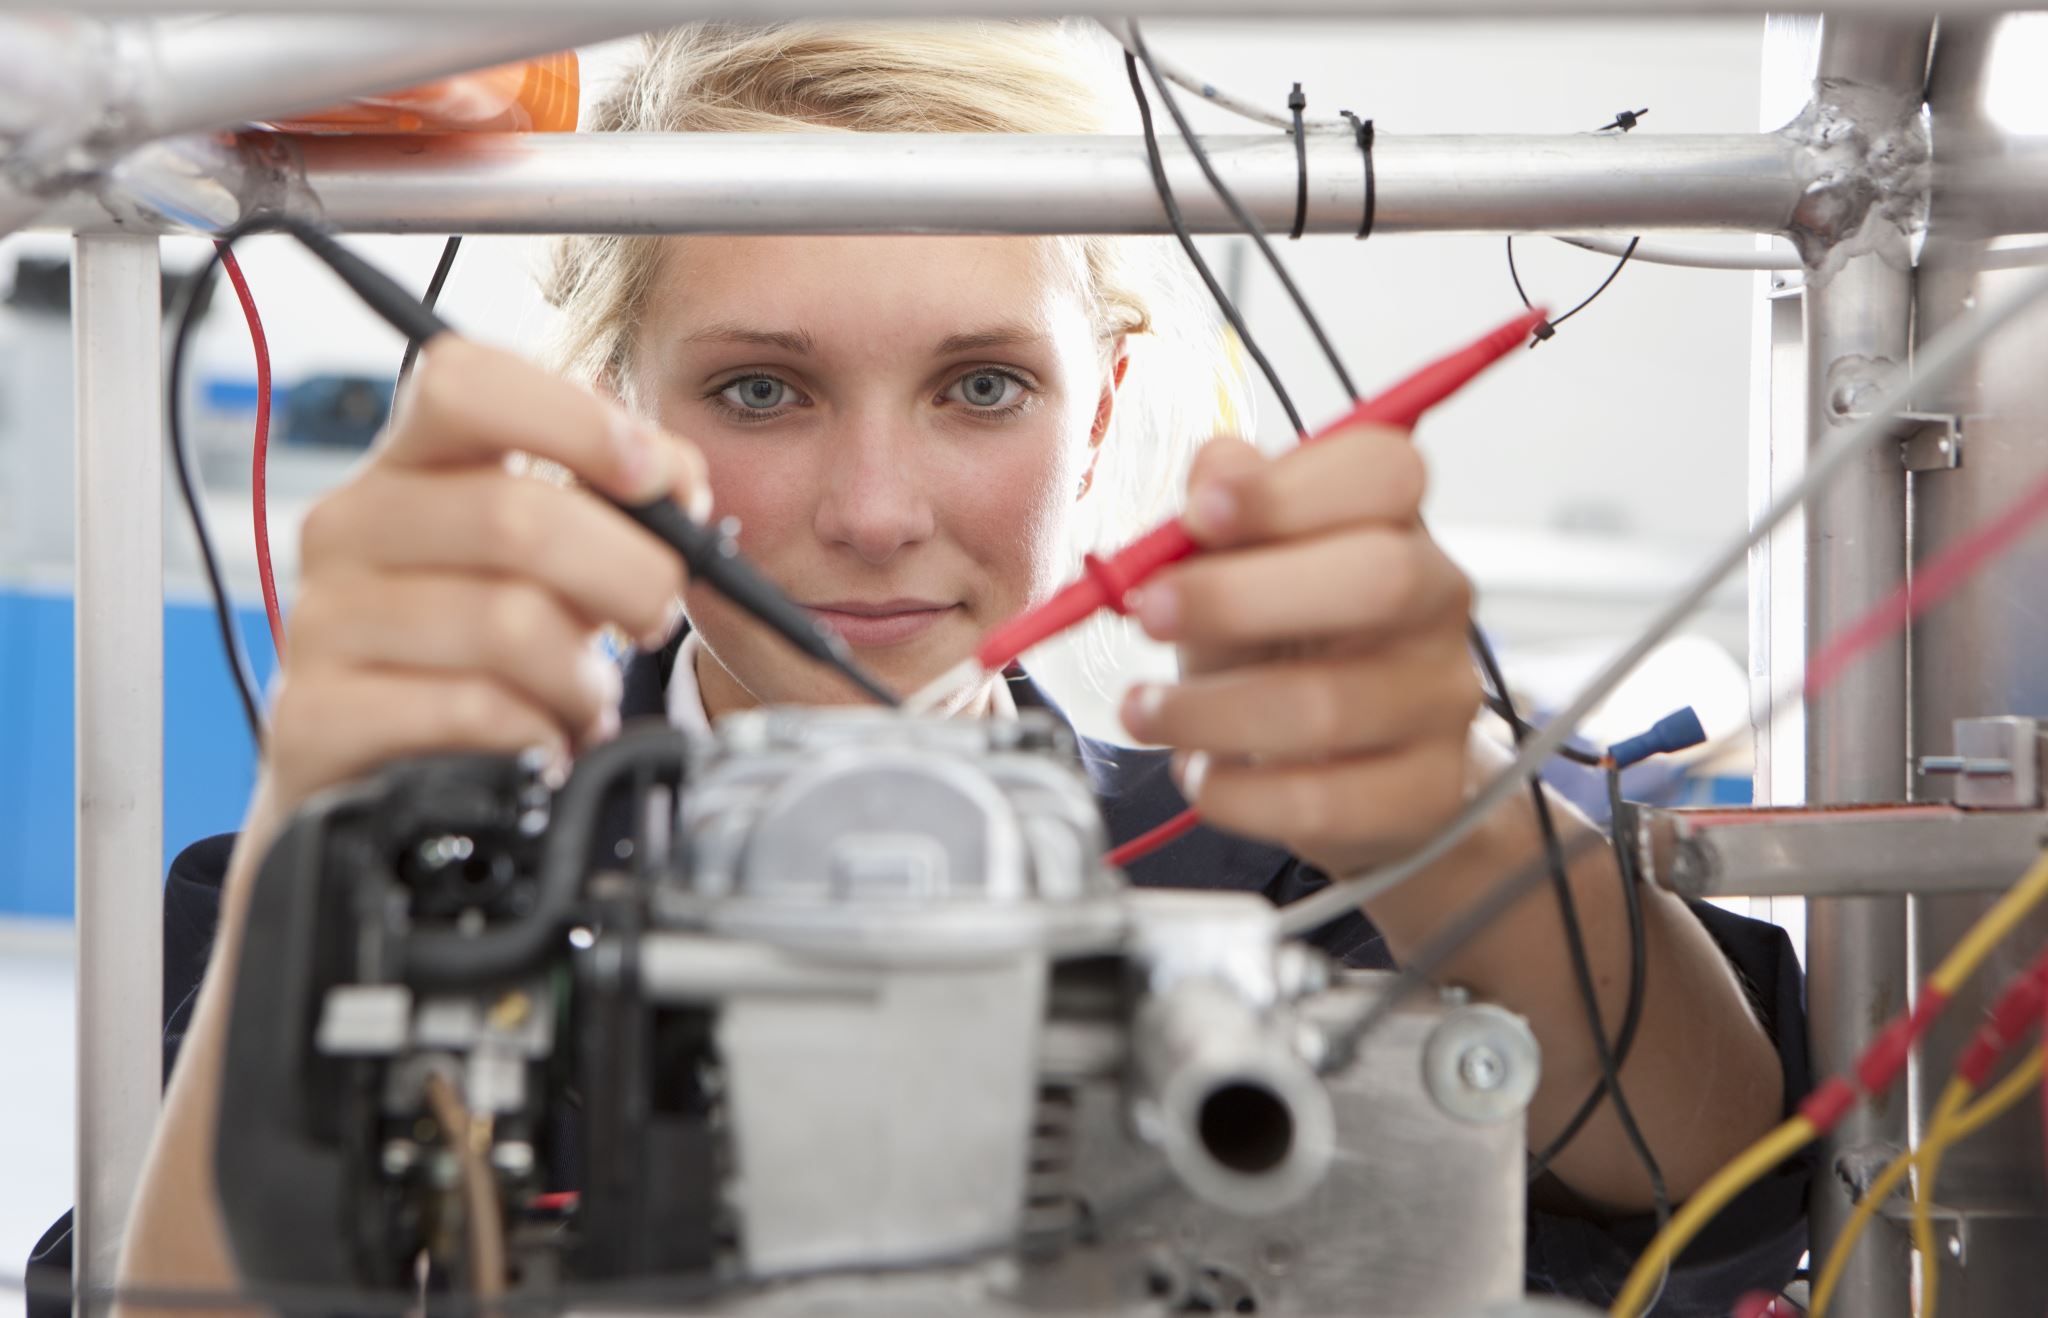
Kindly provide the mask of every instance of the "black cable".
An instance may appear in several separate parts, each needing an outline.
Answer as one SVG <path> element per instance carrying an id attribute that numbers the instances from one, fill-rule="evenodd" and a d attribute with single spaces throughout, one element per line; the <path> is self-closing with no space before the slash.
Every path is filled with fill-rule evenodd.
<path id="1" fill-rule="evenodd" d="M 1669 1206 L 1662 1173 L 1627 1104 L 1620 1085 L 1616 1058 L 1606 1036 L 1561 843 L 1541 783 L 1531 778 L 1532 799 L 1558 901 L 1576 981 L 1602 1070 L 1599 1094 L 1611 1094 L 1633 1146 L 1643 1162 L 1662 1215 L 1668 1216 Z M 1210 184 L 1257 246 L 1287 289 L 1349 395 L 1355 399 L 1357 392 L 1335 349 L 1280 262 L 1256 218 L 1246 210 L 1217 175 L 1150 54 L 1135 20 L 1127 24 L 1130 40 L 1125 62 L 1140 103 L 1157 180 L 1164 195 L 1166 189 L 1142 89 L 1138 84 L 1134 65 L 1141 61 Z M 1490 682 L 1498 692 L 1518 745 L 1527 734 L 1528 726 L 1515 712 L 1491 646 L 1475 623 L 1468 623 L 1472 645 Z M 1297 127 L 1296 143 L 1302 168 L 1297 220 L 1305 203 L 1305 139 Z M 1632 920 L 1632 966 L 1643 949 L 1639 921 Z M 1298 122 L 1305 103 L 1298 84 L 1288 103 Z M 1589 298 L 1559 320 L 1574 314 L 1593 299 Z M 1613 273 L 1593 297 L 1613 281 Z M 1371 158 L 1368 144 L 1365 154 L 1369 171 Z M 1363 127 L 1359 129 L 1362 144 L 1367 141 Z"/>
<path id="2" fill-rule="evenodd" d="M 1638 235 L 1631 238 L 1617 262 L 1598 286 L 1588 295 L 1562 315 L 1548 319 L 1536 327 L 1528 346 L 1532 348 L 1554 336 L 1557 328 L 1587 307 L 1605 292 L 1629 262 L 1641 240 Z M 1634 128 L 1642 117 L 1649 112 L 1647 107 L 1640 110 L 1618 112 L 1612 122 L 1595 131 L 1601 133 L 1617 130 L 1623 134 Z M 1525 307 L 1533 309 L 1533 304 L 1520 280 L 1514 254 L 1514 235 L 1510 234 L 1505 239 L 1506 256 L 1512 282 Z"/>
<path id="3" fill-rule="evenodd" d="M 185 287 L 177 312 L 166 382 L 165 431 L 178 486 L 198 546 L 227 663 L 253 741 L 260 755 L 265 739 L 260 689 L 235 619 L 231 601 L 220 566 L 202 496 L 195 480 L 182 422 L 182 392 L 183 368 L 191 337 L 209 285 L 232 243 L 249 229 L 238 225 L 214 244 L 204 264 Z"/>
<path id="4" fill-rule="evenodd" d="M 451 270 L 462 240 L 461 235 L 453 235 L 447 239 L 422 301 L 422 305 L 431 310 L 435 307 Z M 397 377 L 397 387 L 402 388 L 412 371 L 419 349 L 419 339 L 408 338 Z"/>
<path id="5" fill-rule="evenodd" d="M 1238 310 L 1196 247 L 1167 177 L 1147 97 L 1140 78 L 1136 56 L 1127 49 L 1125 56 L 1127 71 L 1137 105 L 1152 176 L 1169 224 L 1182 248 L 1225 317 L 1275 393 L 1297 434 L 1306 434 L 1306 429 L 1279 375 L 1257 343 Z"/>
<path id="6" fill-rule="evenodd" d="M 1396 968 L 1392 981 L 1355 1020 L 1333 1034 L 1330 1055 L 1339 1064 L 1355 1045 L 1385 1021 L 1411 993 L 1428 986 L 1432 978 L 1456 955 L 1518 903 L 1548 881 L 1553 867 L 1550 856 L 1537 857 L 1483 894 L 1421 950 Z M 1588 831 L 1563 847 L 1562 858 L 1567 865 L 1603 840 L 1598 833 Z"/>
<path id="7" fill-rule="evenodd" d="M 1574 976 L 1593 1039 L 1601 1073 L 1597 1087 L 1582 1109 L 1588 1115 L 1603 1093 L 1611 1096 L 1617 1115 L 1652 1184 L 1653 1196 L 1661 1205 L 1668 1200 L 1661 1169 L 1642 1134 L 1625 1097 L 1619 1075 L 1621 1059 L 1608 1041 L 1561 843 L 1544 788 L 1538 778 L 1529 779 L 1531 797 L 1566 938 Z M 1624 869 L 1624 903 L 1629 911 L 1631 1010 L 1639 1004 L 1638 973 L 1645 965 L 1644 934 L 1635 890 Z M 1471 643 L 1485 677 L 1512 711 L 1505 679 L 1485 635 L 1474 623 L 1469 628 Z M 1546 1166 L 1569 1136 L 1557 1139 L 1540 1160 Z M 1610 794 L 1619 800 L 1618 770 L 1609 773 Z M 1526 735 L 1517 727 L 1514 734 L 1518 747 Z"/>
<path id="8" fill-rule="evenodd" d="M 1621 831 L 1622 799 L 1619 768 L 1608 764 L 1605 773 L 1610 809 L 1610 834 L 1621 880 L 1630 936 L 1630 962 L 1628 992 L 1623 1018 L 1614 1046 L 1617 1070 L 1626 1063 L 1641 1021 L 1646 973 L 1646 931 L 1634 848 L 1628 844 Z M 1527 1177 L 1532 1181 L 1542 1174 L 1562 1151 L 1574 1140 L 1597 1109 L 1607 1089 L 1604 1075 L 1561 1131 L 1531 1159 Z"/>
<path id="9" fill-rule="evenodd" d="M 1503 694 L 1487 691 L 1482 694 L 1485 704 L 1517 734 L 1517 741 L 1537 733 L 1540 729 L 1523 718 Z M 1567 743 L 1556 752 L 1560 757 L 1587 767 L 1604 768 L 1605 760 L 1597 754 Z"/>
<path id="10" fill-rule="evenodd" d="M 1133 54 L 1145 65 L 1146 72 L 1210 186 L 1264 256 L 1313 335 L 1348 398 L 1356 401 L 1360 395 L 1324 330 L 1268 240 L 1262 226 L 1221 179 L 1195 133 L 1182 112 L 1167 80 L 1157 69 L 1135 19 L 1127 23 L 1132 48 L 1126 52 L 1128 65 Z M 1305 138 L 1297 134 L 1297 148 L 1305 153 Z M 1297 433 L 1307 433 L 1296 419 Z"/>
<path id="11" fill-rule="evenodd" d="M 1287 102 L 1291 115 L 1297 165 L 1297 183 L 1295 211 L 1289 234 L 1290 240 L 1299 240 L 1304 233 L 1308 196 L 1308 176 L 1306 154 L 1306 134 L 1304 124 L 1305 96 L 1301 83 L 1295 82 Z"/>
<path id="12" fill-rule="evenodd" d="M 1559 326 L 1586 308 L 1602 294 L 1615 280 L 1629 261 L 1640 242 L 1640 235 L 1631 238 L 1622 255 L 1603 281 L 1588 295 L 1562 315 L 1547 320 L 1536 328 L 1532 335 L 1531 348 L 1553 336 Z M 1514 256 L 1514 235 L 1509 235 L 1505 240 L 1509 270 L 1517 292 L 1526 307 L 1534 308 L 1519 278 Z"/>
<path id="13" fill-rule="evenodd" d="M 1364 174 L 1364 197 L 1361 223 L 1355 237 L 1362 240 L 1371 236 L 1376 217 L 1376 172 L 1373 153 L 1376 136 L 1373 119 L 1364 119 L 1348 110 L 1340 110 L 1340 114 L 1352 124 L 1355 142 L 1361 152 Z"/>

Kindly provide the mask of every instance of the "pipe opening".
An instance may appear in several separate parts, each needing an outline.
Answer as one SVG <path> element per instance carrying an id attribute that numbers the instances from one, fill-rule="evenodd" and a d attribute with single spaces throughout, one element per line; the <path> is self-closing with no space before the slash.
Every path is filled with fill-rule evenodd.
<path id="1" fill-rule="evenodd" d="M 1257 1081 L 1235 1080 L 1218 1085 L 1202 1100 L 1196 1125 L 1203 1148 L 1221 1165 L 1241 1174 L 1255 1175 L 1271 1171 L 1285 1161 L 1291 1150 L 1294 1137 L 1294 1121 L 1290 1107 L 1271 1089 Z"/>

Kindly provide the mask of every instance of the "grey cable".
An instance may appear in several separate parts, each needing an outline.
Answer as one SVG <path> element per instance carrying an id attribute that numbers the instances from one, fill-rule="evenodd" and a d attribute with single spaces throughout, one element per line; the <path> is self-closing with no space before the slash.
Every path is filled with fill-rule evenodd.
<path id="1" fill-rule="evenodd" d="M 1155 54 L 1153 58 L 1165 78 L 1224 110 L 1249 120 L 1292 133 L 1294 126 L 1291 116 L 1269 111 L 1251 101 L 1228 92 Z M 1094 22 L 1129 53 L 1136 54 L 1123 19 L 1097 17 Z M 1343 119 L 1305 119 L 1305 127 L 1311 131 L 1349 129 Z"/>
<path id="2" fill-rule="evenodd" d="M 1777 498 L 1748 531 L 1715 556 L 1622 653 L 1597 674 L 1568 707 L 1546 723 L 1503 772 L 1487 783 L 1442 831 L 1403 860 L 1330 885 L 1280 910 L 1279 921 L 1283 934 L 1302 935 L 1401 885 L 1445 856 L 1561 747 L 1581 722 L 1659 644 L 1707 599 L 1723 577 L 1745 563 L 1749 551 L 1810 497 L 1831 482 L 1847 464 L 1896 431 L 1892 414 L 1902 408 L 1915 389 L 1940 388 L 1957 374 L 1980 345 L 2048 294 L 2048 269 L 2031 276 L 2015 293 L 1951 325 L 1919 352 L 1917 364 L 1890 371 L 1869 414 L 1853 422 L 1808 465 L 1800 480 Z"/>
<path id="3" fill-rule="evenodd" d="M 1651 243 L 1637 243 L 1630 258 L 1635 262 L 1689 268 L 1743 271 L 1795 271 L 1803 268 L 1799 257 L 1792 252 L 1726 250 L 1691 248 Z M 1619 257 L 1628 247 L 1627 240 L 1615 240 L 1591 236 L 1551 234 L 1547 235 L 1556 241 L 1588 251 Z"/>

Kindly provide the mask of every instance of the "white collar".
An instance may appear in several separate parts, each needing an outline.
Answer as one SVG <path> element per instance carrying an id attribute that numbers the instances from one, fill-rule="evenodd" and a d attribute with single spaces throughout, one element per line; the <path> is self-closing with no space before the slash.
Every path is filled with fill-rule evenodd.
<path id="1" fill-rule="evenodd" d="M 700 636 L 692 631 L 682 641 L 669 674 L 666 689 L 666 711 L 672 725 L 686 732 L 708 735 L 711 731 L 711 722 L 703 703 L 701 689 L 696 672 L 698 656 L 703 647 Z M 990 717 L 1011 721 L 1017 717 L 1017 708 L 1007 681 L 997 680 L 991 684 Z"/>

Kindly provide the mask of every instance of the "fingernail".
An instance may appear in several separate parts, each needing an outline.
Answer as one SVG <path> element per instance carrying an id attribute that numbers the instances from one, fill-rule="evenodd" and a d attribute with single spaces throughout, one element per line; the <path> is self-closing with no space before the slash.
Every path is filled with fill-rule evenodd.
<path id="1" fill-rule="evenodd" d="M 1144 736 L 1157 718 L 1165 697 L 1164 685 L 1153 683 L 1138 683 L 1130 689 L 1123 702 L 1123 722 L 1126 729 L 1135 735 Z"/>
<path id="2" fill-rule="evenodd" d="M 624 411 L 614 409 L 611 414 L 611 438 L 618 463 L 621 491 L 626 497 L 639 500 L 659 491 L 659 440 L 646 428 Z"/>
<path id="3" fill-rule="evenodd" d="M 1145 630 L 1156 639 L 1169 639 L 1178 623 L 1180 612 L 1180 603 L 1177 590 L 1170 585 L 1156 584 L 1140 589 L 1133 601 L 1133 608 Z"/>
<path id="4" fill-rule="evenodd" d="M 1191 497 L 1188 518 L 1192 529 L 1199 533 L 1214 535 L 1225 533 L 1233 527 L 1239 514 L 1240 506 L 1236 494 L 1223 482 L 1211 482 L 1197 489 Z"/>
<path id="5" fill-rule="evenodd" d="M 700 523 L 706 523 L 710 520 L 713 510 L 712 494 L 707 485 L 700 483 L 692 487 L 689 498 L 688 511 L 692 519 Z"/>
<path id="6" fill-rule="evenodd" d="M 622 694 L 622 676 L 618 665 L 608 656 L 594 646 L 585 650 L 579 660 L 582 676 L 586 684 L 598 692 L 603 705 L 615 711 Z"/>
<path id="7" fill-rule="evenodd" d="M 621 725 L 619 712 L 615 706 L 608 706 L 599 713 L 585 737 L 585 745 L 595 745 L 610 741 L 618 734 Z"/>
<path id="8" fill-rule="evenodd" d="M 1183 798 L 1191 802 L 1199 795 L 1210 766 L 1210 759 L 1207 753 L 1198 751 L 1175 756 L 1174 761 L 1177 770 L 1175 776 Z"/>

